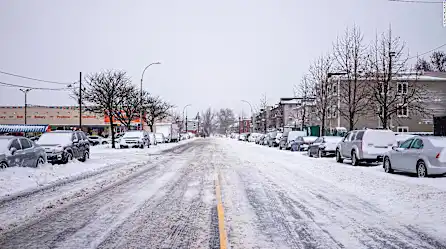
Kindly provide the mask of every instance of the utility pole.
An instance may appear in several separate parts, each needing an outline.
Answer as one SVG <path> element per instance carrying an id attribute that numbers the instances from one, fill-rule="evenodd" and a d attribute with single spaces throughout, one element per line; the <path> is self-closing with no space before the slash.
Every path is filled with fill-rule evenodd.
<path id="1" fill-rule="evenodd" d="M 241 133 L 241 129 L 240 124 L 241 126 L 241 117 L 239 117 L 239 125 L 238 123 L 239 136 Z"/>
<path id="2" fill-rule="evenodd" d="M 25 100 L 24 111 L 25 111 L 24 118 L 24 124 L 27 124 L 27 93 L 32 90 L 31 88 L 28 88 L 24 89 L 18 89 L 23 92 L 25 96 Z"/>
<path id="3" fill-rule="evenodd" d="M 79 85 L 79 128 L 82 132 L 82 72 L 80 72 Z"/>
<path id="4" fill-rule="evenodd" d="M 200 116 L 198 112 L 197 114 L 198 118 L 198 123 L 197 134 L 199 137 L 200 129 Z"/>
<path id="5" fill-rule="evenodd" d="M 188 127 L 187 123 L 188 124 L 187 112 L 186 115 L 185 122 L 186 120 L 185 127 L 185 132 L 187 133 L 188 132 L 187 125 Z"/>

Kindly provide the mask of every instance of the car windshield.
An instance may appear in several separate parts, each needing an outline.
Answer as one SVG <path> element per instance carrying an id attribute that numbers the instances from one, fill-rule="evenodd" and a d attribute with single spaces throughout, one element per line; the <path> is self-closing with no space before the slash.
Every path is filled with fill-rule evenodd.
<path id="1" fill-rule="evenodd" d="M 91 136 L 87 137 L 94 140 L 95 139 L 99 139 L 99 137 L 93 136 Z"/>
<path id="2" fill-rule="evenodd" d="M 143 133 L 141 132 L 126 132 L 123 136 L 123 138 L 139 138 L 143 137 Z"/>
<path id="3" fill-rule="evenodd" d="M 51 132 L 49 133 L 45 133 L 41 135 L 41 136 L 36 143 L 40 145 L 64 145 L 68 144 L 72 142 L 72 135 L 74 134 L 67 132 L 61 133 L 55 132 Z"/>

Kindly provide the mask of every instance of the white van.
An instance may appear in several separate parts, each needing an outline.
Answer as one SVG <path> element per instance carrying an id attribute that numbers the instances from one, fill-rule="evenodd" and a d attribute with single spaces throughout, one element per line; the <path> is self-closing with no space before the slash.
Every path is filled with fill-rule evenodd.
<path id="1" fill-rule="evenodd" d="M 359 165 L 360 161 L 367 162 L 371 162 L 382 161 L 383 155 L 392 149 L 392 147 L 397 145 L 396 137 L 394 132 L 390 130 L 381 130 L 368 129 L 364 130 L 356 130 L 348 132 L 336 148 L 336 162 L 342 163 L 344 158 L 351 159 L 354 166 Z"/>

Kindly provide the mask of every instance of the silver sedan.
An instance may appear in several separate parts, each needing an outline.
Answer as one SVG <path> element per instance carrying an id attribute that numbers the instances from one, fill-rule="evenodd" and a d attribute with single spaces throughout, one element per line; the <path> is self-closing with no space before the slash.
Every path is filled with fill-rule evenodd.
<path id="1" fill-rule="evenodd" d="M 393 147 L 392 150 L 385 154 L 383 166 L 385 172 L 390 173 L 394 171 L 400 171 L 412 173 L 416 173 L 418 177 L 425 177 L 429 175 L 437 175 L 446 174 L 446 138 L 442 137 L 422 136 L 417 136 L 406 140 L 397 147 Z"/>
<path id="2" fill-rule="evenodd" d="M 22 137 L 8 136 L 0 136 L 0 168 L 13 167 L 11 166 L 32 167 L 38 167 L 38 166 L 46 163 L 46 154 L 44 149 L 30 140 L 26 138 Z"/>

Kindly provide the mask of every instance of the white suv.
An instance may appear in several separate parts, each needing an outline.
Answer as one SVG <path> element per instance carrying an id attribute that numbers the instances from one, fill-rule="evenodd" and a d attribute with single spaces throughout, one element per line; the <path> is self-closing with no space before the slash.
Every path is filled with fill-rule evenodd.
<path id="1" fill-rule="evenodd" d="M 336 148 L 336 162 L 342 163 L 344 158 L 351 159 L 352 161 L 352 165 L 357 166 L 361 161 L 370 162 L 382 161 L 383 155 L 392 149 L 397 143 L 395 133 L 390 130 L 381 130 L 368 129 L 364 130 L 356 130 L 348 132 Z"/>
<path id="2" fill-rule="evenodd" d="M 143 149 L 146 145 L 148 149 L 150 146 L 150 140 L 149 133 L 146 131 L 127 131 L 121 138 L 119 144 L 120 144 L 120 148 L 130 148 L 137 147 Z"/>

